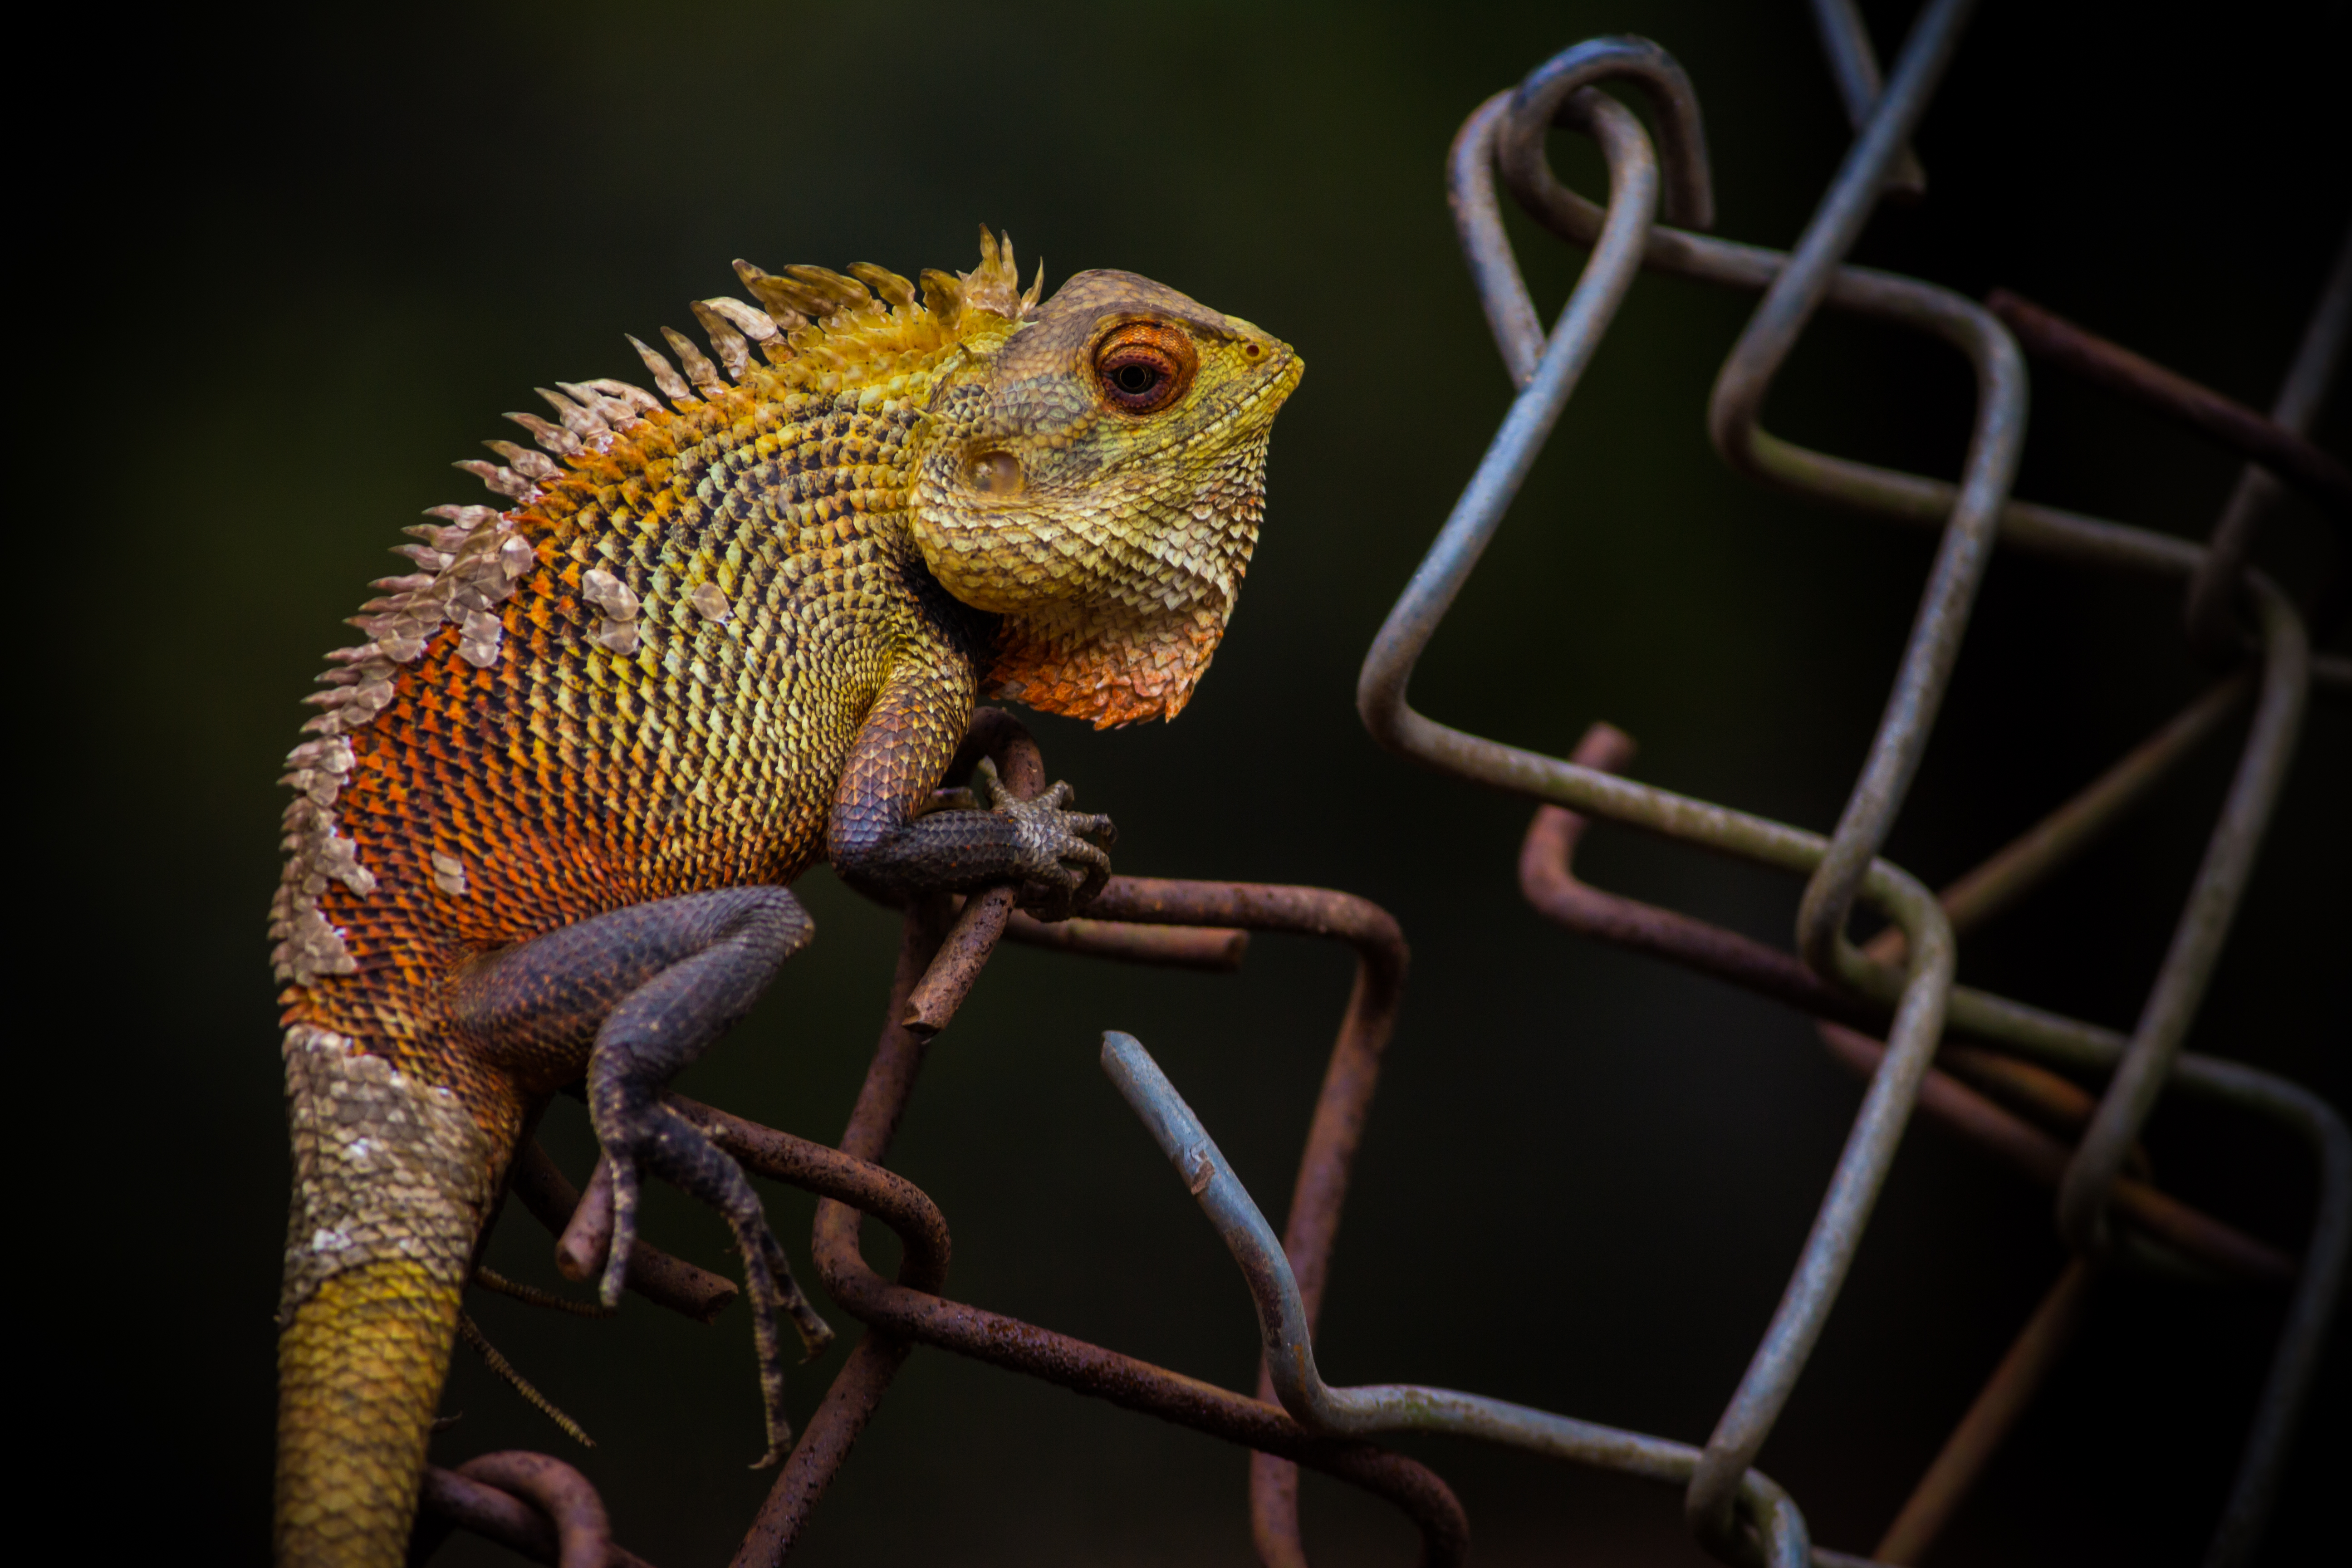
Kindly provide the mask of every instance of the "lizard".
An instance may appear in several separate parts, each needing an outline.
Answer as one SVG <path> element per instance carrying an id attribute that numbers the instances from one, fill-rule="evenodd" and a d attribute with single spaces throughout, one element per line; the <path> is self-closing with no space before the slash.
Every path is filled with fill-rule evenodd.
<path id="1" fill-rule="evenodd" d="M 790 884 L 822 861 L 852 885 L 895 899 L 1019 881 L 1024 905 L 1066 913 L 1108 878 L 1111 820 L 1076 811 L 1067 784 L 1017 801 L 982 763 L 974 795 L 938 790 L 983 693 L 1108 727 L 1180 712 L 1222 639 L 1259 531 L 1270 423 L 1304 373 L 1297 352 L 1253 325 L 1127 271 L 1081 271 L 1043 300 L 1044 267 L 1023 290 L 1010 244 L 982 228 L 979 267 L 907 279 L 875 265 L 735 269 L 756 303 L 725 296 L 691 304 L 710 351 L 666 328 L 668 355 L 632 337 L 656 390 L 610 377 L 541 392 L 554 416 L 508 415 L 534 442 L 487 442 L 499 461 L 465 461 L 499 504 L 436 507 L 354 624 L 365 640 L 330 655 L 303 740 L 288 757 L 284 874 L 271 906 L 294 1174 L 279 1310 L 275 1550 L 281 1564 L 402 1563 L 466 1286 L 520 1142 L 554 1091 L 583 1089 L 614 1198 L 614 1233 L 599 1295 L 617 1304 L 645 1175 L 668 1181 L 724 1215 L 742 1255 L 771 1465 L 788 1441 L 777 1314 L 790 1316 L 812 1355 L 831 1332 L 801 1295 L 743 1171 L 661 1100 L 663 1086 L 739 1019 L 814 929 Z"/>

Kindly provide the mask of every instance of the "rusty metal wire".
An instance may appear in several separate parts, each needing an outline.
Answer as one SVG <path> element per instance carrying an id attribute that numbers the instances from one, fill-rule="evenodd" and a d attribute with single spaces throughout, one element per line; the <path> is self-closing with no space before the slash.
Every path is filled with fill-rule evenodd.
<path id="1" fill-rule="evenodd" d="M 998 889 L 961 902 L 929 900 L 907 911 L 898 970 L 874 1060 L 839 1146 L 829 1149 L 674 1095 L 671 1103 L 752 1172 L 820 1194 L 814 1247 L 819 1274 L 837 1302 L 868 1326 L 788 1456 L 734 1562 L 742 1566 L 782 1562 L 899 1368 L 917 1343 L 952 1350 L 1253 1448 L 1253 1521 L 1261 1542 L 1296 1542 L 1296 1466 L 1313 1467 L 1391 1500 L 1422 1532 L 1423 1563 L 1452 1565 L 1466 1558 L 1468 1522 L 1449 1488 L 1424 1466 L 1363 1442 L 1310 1431 L 1265 1397 L 1254 1399 L 942 1295 L 951 1247 L 944 1219 L 928 1196 L 879 1163 L 912 1093 L 929 1040 L 950 1023 L 999 942 L 1008 936 L 1084 956 L 1224 970 L 1238 964 L 1250 931 L 1290 931 L 1345 942 L 1359 953 L 1358 972 L 1312 1123 L 1293 1202 L 1290 1243 L 1301 1278 L 1319 1295 L 1358 1139 L 1401 995 L 1408 955 L 1395 920 L 1364 900 L 1322 889 L 1114 877 L 1080 921 L 1048 926 L 1013 913 L 1013 889 Z M 427 1551 L 450 1526 L 467 1528 L 551 1563 L 561 1521 L 548 1496 L 465 1467 L 429 1477 L 417 1545 Z M 593 1278 L 611 1237 L 608 1186 L 578 1194 L 535 1147 L 519 1164 L 517 1192 L 555 1234 L 566 1274 Z M 686 1315 L 705 1319 L 725 1306 L 701 1281 L 715 1279 L 640 1241 L 631 1262 L 630 1287 Z M 1034 744 L 1014 720 L 992 709 L 979 716 L 960 768 L 989 753 L 1015 794 L 1034 796 L 1045 776 Z M 905 1248 L 898 1280 L 885 1280 L 863 1260 L 856 1236 L 865 1213 L 888 1224 Z"/>
<path id="2" fill-rule="evenodd" d="M 2352 688 L 2352 661 L 2310 653 L 2305 613 L 2245 558 L 2282 480 L 2345 512 L 2345 470 L 2302 437 L 2336 365 L 2352 306 L 2352 241 L 2339 258 L 2284 389 L 2267 418 L 2008 295 L 1982 305 L 1934 285 L 1844 261 L 1878 199 L 1926 189 L 1909 141 L 1965 28 L 1971 0 L 1930 0 L 1884 79 L 1851 0 L 1813 0 L 1814 19 L 1857 139 L 1807 226 L 1788 253 L 1708 237 L 1715 207 L 1700 108 L 1682 68 L 1648 40 L 1604 37 L 1570 48 L 1473 112 L 1449 157 L 1449 195 L 1471 273 L 1516 395 L 1491 445 L 1365 658 L 1358 707 L 1372 736 L 1402 757 L 1538 804 L 1519 856 L 1522 893 L 1554 922 L 1799 1007 L 1868 1088 L 1780 1304 L 1705 1445 L 1608 1427 L 1474 1393 L 1402 1384 L 1332 1388 L 1316 1368 L 1313 1336 L 1352 1164 L 1401 996 L 1408 954 L 1395 920 L 1360 898 L 1320 889 L 1114 877 L 1080 919 L 1047 923 L 1016 910 L 1010 887 L 907 909 L 897 974 L 870 1068 L 838 1145 L 831 1149 L 673 1095 L 670 1103 L 752 1172 L 820 1194 L 813 1248 L 825 1289 L 866 1328 L 801 1434 L 733 1562 L 742 1568 L 783 1562 L 904 1362 L 920 1345 L 963 1354 L 1249 1447 L 1252 1536 L 1269 1568 L 1302 1568 L 1297 1468 L 1313 1467 L 1389 1500 L 1418 1528 L 1426 1564 L 1465 1559 L 1467 1517 L 1434 1471 L 1369 1440 L 1391 1431 L 1447 1432 L 1678 1489 L 1692 1532 L 1723 1561 L 1786 1565 L 1917 1562 L 2059 1362 L 2102 1272 L 2153 1267 L 2291 1294 L 2285 1321 L 2208 1567 L 2252 1556 L 2337 1300 L 2352 1236 L 2352 1134 L 2326 1103 L 2278 1076 L 2183 1048 L 2288 769 L 2308 688 Z M 1596 723 L 1570 759 L 1552 758 L 1446 727 L 1408 705 L 1409 679 L 1536 460 L 1621 303 L 1646 268 L 1761 295 L 1715 383 L 1707 426 L 1727 463 L 1759 482 L 1868 514 L 1939 530 L 1939 545 L 1875 736 L 1834 829 L 1825 835 L 1632 781 L 1631 737 Z M 952 1242 L 938 1205 L 883 1163 L 933 1037 L 948 1026 L 1004 940 L 1112 961 L 1230 972 L 1262 930 L 1346 942 L 1359 961 L 1278 1240 L 1197 1119 L 1137 1040 L 1107 1034 L 1103 1064 L 1209 1215 L 1254 1293 L 1265 1349 L 1255 1399 L 946 1296 Z M 1753 1466 L 1822 1336 L 1914 1110 L 2054 1191 L 2058 1228 L 2074 1254 L 1867 1559 L 1814 1546 L 1798 1502 Z M 1925 751 L 1995 542 L 2101 568 L 2181 580 L 2191 644 L 2223 672 L 2211 688 L 2080 793 L 1939 895 L 1880 856 Z M 2248 706 L 2251 731 L 2167 955 L 2129 1037 L 1955 983 L 1957 938 L 2033 889 Z M 2034 357 L 2191 424 L 2250 462 L 2208 546 L 2012 498 L 2028 399 L 2023 342 Z M 1803 449 L 1759 426 L 1766 393 L 1811 320 L 1825 308 L 1930 333 L 1964 355 L 1977 377 L 1975 425 L 1958 485 Z M 2319 1200 L 2299 1258 L 2166 1193 L 2148 1173 L 2139 1135 L 2167 1089 L 2241 1108 L 2293 1131 L 2314 1150 Z M 1804 878 L 1791 952 L 1589 885 L 1574 874 L 1573 851 L 1594 819 L 1625 825 Z M 428 1473 L 414 1561 L 461 1527 L 544 1562 L 629 1563 L 579 1473 L 545 1457 L 504 1453 Z M 610 1245 L 610 1187 L 578 1193 L 535 1145 L 519 1162 L 513 1190 L 553 1234 L 565 1276 L 593 1279 Z M 1545 331 L 1503 229 L 1498 186 L 1554 234 L 1591 252 L 1559 321 Z M 725 1309 L 736 1288 L 640 1240 L 628 1264 L 631 1289 L 703 1321 Z M 950 778 L 991 757 L 1015 795 L 1034 796 L 1046 776 L 1033 741 L 1009 715 L 982 710 Z M 1562 186 L 1545 160 L 1555 125 L 1593 137 L 1609 173 L 1605 205 Z M 895 1280 L 867 1265 L 858 1237 L 870 1214 L 903 1244 Z M 1625 84 L 1650 100 L 1657 138 L 1612 96 L 1601 84 Z M 1889 922 L 1864 946 L 1846 934 L 1858 903 Z"/>

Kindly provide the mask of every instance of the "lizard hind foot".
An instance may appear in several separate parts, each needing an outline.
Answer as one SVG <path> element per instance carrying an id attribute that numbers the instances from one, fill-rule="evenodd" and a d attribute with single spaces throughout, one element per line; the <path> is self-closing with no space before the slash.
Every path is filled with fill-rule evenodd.
<path id="1" fill-rule="evenodd" d="M 777 1239 L 762 1219 L 748 1229 L 738 1227 L 738 1243 L 745 1259 L 747 1281 L 755 1304 L 755 1343 L 762 1397 L 766 1450 L 750 1468 L 755 1471 L 773 1468 L 790 1452 L 794 1433 L 785 1411 L 785 1373 L 775 1318 L 779 1309 L 791 1318 L 803 1345 L 803 1363 L 816 1358 L 835 1338 L 835 1331 L 802 1293 Z"/>
<path id="2" fill-rule="evenodd" d="M 783 961 L 810 940 L 814 924 L 785 887 L 747 884 L 628 906 L 563 927 L 464 969 L 456 978 L 450 1008 L 461 1029 L 490 1048 L 530 1050 L 534 1042 L 575 1037 L 581 1017 L 602 1013 L 585 1072 L 590 1118 L 601 1148 L 599 1172 L 558 1247 L 567 1272 L 601 1266 L 600 1298 L 615 1307 L 629 1273 L 645 1175 L 658 1176 L 725 1215 L 743 1253 L 771 1448 L 786 1436 L 776 1317 L 780 1307 L 793 1315 L 805 1340 L 824 1329 L 791 1281 L 753 1189 L 740 1164 L 662 1099 L 664 1087 L 749 1011 Z M 596 1186 L 610 1187 L 611 1232 L 598 1257 Z"/>
<path id="3" fill-rule="evenodd" d="M 804 1296 L 780 1252 L 770 1267 L 778 1289 L 777 1304 L 792 1321 L 803 1345 L 803 1365 L 821 1356 L 836 1337 L 835 1330 Z"/>
<path id="4" fill-rule="evenodd" d="M 785 1414 L 785 1366 L 777 1319 L 780 1313 L 791 1318 L 809 1360 L 831 1343 L 835 1332 L 803 1293 L 754 1191 L 739 1163 L 698 1127 L 664 1103 L 655 1101 L 624 1110 L 614 1106 L 599 1118 L 613 1173 L 613 1236 L 604 1289 L 616 1296 L 626 1271 L 620 1264 L 634 1241 L 635 1200 L 644 1170 L 720 1211 L 729 1225 L 743 1263 L 769 1450 L 754 1468 L 773 1465 L 789 1447 L 793 1429 Z"/>

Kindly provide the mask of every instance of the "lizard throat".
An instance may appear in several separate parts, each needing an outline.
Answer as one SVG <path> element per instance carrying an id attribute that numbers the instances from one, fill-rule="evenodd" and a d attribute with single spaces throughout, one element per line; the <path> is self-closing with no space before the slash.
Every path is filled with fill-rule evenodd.
<path id="1" fill-rule="evenodd" d="M 1172 719 L 1182 710 L 1207 668 L 1224 630 L 1232 598 L 1150 616 L 1134 611 L 1065 618 L 1008 614 L 1001 623 L 995 654 L 982 682 L 985 695 L 1016 700 L 1041 711 L 1086 720 L 1100 730 L 1155 718 Z"/>

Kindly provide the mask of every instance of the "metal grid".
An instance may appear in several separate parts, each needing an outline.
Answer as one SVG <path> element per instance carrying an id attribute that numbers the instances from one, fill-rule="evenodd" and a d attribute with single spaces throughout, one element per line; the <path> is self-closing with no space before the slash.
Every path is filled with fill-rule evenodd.
<path id="1" fill-rule="evenodd" d="M 2352 660 L 2309 652 L 2313 615 L 2245 560 L 2282 483 L 2352 519 L 2352 476 L 2300 437 L 2324 395 L 2352 313 L 2352 243 L 2339 257 L 2287 382 L 2266 418 L 2011 297 L 1979 305 L 1930 284 L 1843 263 L 1878 198 L 1925 179 L 1907 142 L 1961 34 L 1972 0 L 1931 0 L 1884 83 L 1852 0 L 1815 0 L 1814 15 L 1858 137 L 1802 236 L 1789 253 L 1705 237 L 1713 205 L 1698 105 L 1683 70 L 1654 43 L 1607 37 L 1570 48 L 1475 110 L 1454 142 L 1449 192 L 1473 275 L 1517 395 L 1463 496 L 1370 650 L 1359 689 L 1363 721 L 1386 747 L 1453 775 L 1540 802 L 1520 854 L 1521 889 L 1537 910 L 1578 933 L 1650 953 L 1801 1008 L 1869 1088 L 1779 1309 L 1706 1445 L 1696 1447 L 1453 1390 L 1399 1385 L 1329 1389 L 1316 1372 L 1311 1337 L 1350 1169 L 1407 963 L 1397 922 L 1366 900 L 1328 889 L 1115 878 L 1084 919 L 1047 927 L 1014 911 L 1011 889 L 909 909 L 883 1037 L 839 1147 L 830 1149 L 673 1096 L 673 1103 L 750 1169 L 819 1194 L 814 1257 L 827 1290 L 868 1329 L 802 1434 L 734 1562 L 782 1562 L 894 1376 L 917 1343 L 953 1351 L 1250 1447 L 1252 1531 L 1267 1564 L 1300 1568 L 1296 1467 L 1312 1466 L 1390 1500 L 1419 1528 L 1426 1563 L 1464 1561 L 1468 1521 L 1439 1476 L 1366 1439 L 1397 1430 L 1450 1432 L 1677 1487 L 1696 1539 L 1727 1563 L 1914 1563 L 1930 1545 L 2063 1350 L 2101 1268 L 2185 1268 L 2292 1296 L 2235 1484 L 2206 1556 L 2210 1568 L 2252 1557 L 2336 1300 L 2352 1231 L 2352 1135 L 2329 1106 L 2280 1077 L 2182 1049 L 2289 764 L 2307 689 L 2352 690 Z M 1628 781 L 1631 739 L 1596 723 L 1570 760 L 1539 755 L 1443 726 L 1406 704 L 1409 676 L 1496 529 L 1639 270 L 1648 267 L 1763 295 L 1716 383 L 1708 426 L 1723 457 L 1749 478 L 1851 510 L 1941 530 L 1941 542 L 1876 737 L 1834 832 L 1827 837 Z M 1222 970 L 1239 965 L 1250 930 L 1305 932 L 1349 943 L 1360 960 L 1279 1242 L 1200 1123 L 1138 1041 L 1107 1035 L 1103 1063 L 1225 1240 L 1256 1300 L 1265 1355 L 1255 1399 L 942 1296 L 950 1242 L 938 1207 L 882 1163 L 932 1037 L 950 1020 L 1002 939 L 1111 960 Z M 1795 1500 L 1752 1467 L 1822 1330 L 1914 1109 L 2055 1190 L 2059 1228 L 2074 1254 L 1868 1559 L 1813 1547 Z M 2190 642 L 2220 672 L 2213 687 L 2079 795 L 1938 896 L 1879 856 L 1927 741 L 1994 541 L 2106 571 L 2182 579 Z M 2129 1036 L 1954 984 L 1956 936 L 2030 890 L 2249 703 L 2252 725 L 2168 952 Z M 1764 395 L 1808 321 L 1823 306 L 1927 331 L 1959 349 L 1976 371 L 1979 407 L 1959 485 L 1799 448 L 1759 427 Z M 2010 497 L 2025 422 L 2022 343 L 2038 357 L 2199 428 L 2250 461 L 2207 546 Z M 2313 1146 L 2320 1192 L 2305 1255 L 2294 1259 L 2164 1193 L 2136 1152 L 2140 1128 L 2166 1087 L 2271 1118 Z M 1595 816 L 1805 877 L 1794 954 L 1579 881 L 1571 853 Z M 508 1453 L 428 1473 L 419 1550 L 462 1526 L 547 1562 L 628 1563 L 583 1477 L 546 1456 Z M 1497 174 L 1528 213 L 1591 255 L 1557 326 L 1544 333 L 1500 225 Z M 566 1273 L 590 1274 L 609 1242 L 609 1192 L 577 1194 L 535 1146 L 519 1164 L 517 1195 L 560 1236 Z M 733 1286 L 639 1242 L 630 1288 L 698 1319 L 718 1312 Z M 1024 797 L 1045 778 L 1034 743 L 1010 717 L 984 710 L 950 778 L 989 755 Z M 1610 171 L 1605 207 L 1562 187 L 1545 163 L 1545 135 L 1557 124 L 1594 137 Z M 864 1215 L 888 1225 L 905 1247 L 897 1280 L 883 1279 L 858 1250 Z M 1596 88 L 1626 82 L 1651 101 L 1657 144 L 1628 109 Z M 1845 935 L 1857 902 L 1890 921 L 1865 947 Z"/>

